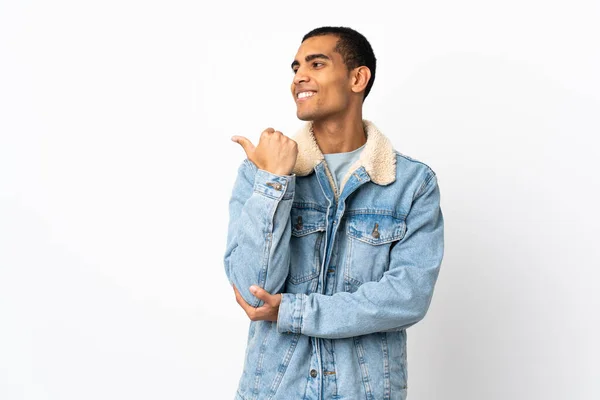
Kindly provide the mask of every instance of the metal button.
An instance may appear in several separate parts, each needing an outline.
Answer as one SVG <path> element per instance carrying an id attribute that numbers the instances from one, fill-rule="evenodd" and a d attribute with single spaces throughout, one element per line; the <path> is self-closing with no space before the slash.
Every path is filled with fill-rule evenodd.
<path id="1" fill-rule="evenodd" d="M 375 223 L 374 230 L 373 228 L 372 236 L 376 239 L 378 239 L 380 236 L 380 234 L 378 230 L 378 223 Z"/>
<path id="2" fill-rule="evenodd" d="M 280 191 L 282 189 L 282 185 L 280 183 L 276 182 L 267 182 L 266 185 L 271 187 L 275 189 L 276 190 Z"/>
<path id="3" fill-rule="evenodd" d="M 303 226 L 302 216 L 298 216 L 296 225 L 295 226 L 297 230 L 302 230 Z"/>
<path id="4" fill-rule="evenodd" d="M 310 372 L 310 376 L 313 378 L 317 377 L 317 373 L 318 374 L 316 370 L 314 369 L 313 368 Z"/>

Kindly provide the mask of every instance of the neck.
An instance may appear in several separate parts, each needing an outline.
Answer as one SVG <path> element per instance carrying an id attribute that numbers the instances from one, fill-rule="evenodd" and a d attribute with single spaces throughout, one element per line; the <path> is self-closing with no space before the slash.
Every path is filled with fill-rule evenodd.
<path id="1" fill-rule="evenodd" d="M 321 121 L 313 121 L 313 131 L 315 139 L 320 149 L 323 154 L 340 153 L 352 151 L 357 149 L 366 143 L 366 136 L 363 125 L 362 118 L 362 114 L 353 116 L 347 115 L 337 119 L 329 119 Z"/>

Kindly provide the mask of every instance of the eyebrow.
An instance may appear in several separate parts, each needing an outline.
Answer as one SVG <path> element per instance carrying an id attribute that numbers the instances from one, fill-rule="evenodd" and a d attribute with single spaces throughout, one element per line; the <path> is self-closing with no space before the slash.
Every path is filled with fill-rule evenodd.
<path id="1" fill-rule="evenodd" d="M 305 59 L 306 62 L 310 62 L 312 60 L 317 59 L 321 59 L 332 60 L 327 55 L 319 53 L 320 54 L 311 54 L 306 56 Z M 295 66 L 300 65 L 300 62 L 296 60 L 294 60 L 291 65 L 292 70 L 294 67 Z"/>

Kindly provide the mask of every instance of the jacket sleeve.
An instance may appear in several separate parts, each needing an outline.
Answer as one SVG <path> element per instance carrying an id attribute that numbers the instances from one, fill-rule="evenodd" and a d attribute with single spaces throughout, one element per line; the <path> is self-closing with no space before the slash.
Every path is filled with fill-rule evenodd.
<path id="1" fill-rule="evenodd" d="M 283 294 L 278 314 L 277 328 L 280 333 L 299 333 L 314 337 L 329 338 L 345 338 L 377 332 L 404 329 L 420 321 L 425 315 L 429 307 L 443 256 L 443 217 L 440 206 L 440 194 L 435 174 L 432 170 L 424 181 L 414 199 L 410 211 L 406 218 L 407 230 L 403 239 L 391 248 L 388 269 L 380 280 L 364 283 L 354 292 L 338 292 L 332 295 L 326 295 L 318 293 L 304 294 Z"/>
<path id="2" fill-rule="evenodd" d="M 250 285 L 258 285 L 273 294 L 281 292 L 289 271 L 289 244 L 291 233 L 290 213 L 295 189 L 295 175 L 276 175 L 260 169 L 246 158 L 239 168 L 229 204 L 229 220 L 226 249 L 224 259 L 225 271 L 230 284 L 234 284 L 246 302 L 256 308 L 264 303 L 249 292 Z"/>

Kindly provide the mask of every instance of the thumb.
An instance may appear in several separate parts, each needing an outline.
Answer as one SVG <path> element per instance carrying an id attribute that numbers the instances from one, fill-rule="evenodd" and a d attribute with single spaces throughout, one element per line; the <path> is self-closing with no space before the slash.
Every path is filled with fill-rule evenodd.
<path id="1" fill-rule="evenodd" d="M 247 156 L 250 156 L 250 153 L 254 151 L 255 147 L 250 140 L 245 137 L 236 135 L 231 137 L 231 140 L 241 145 Z"/>
<path id="2" fill-rule="evenodd" d="M 266 291 L 258 286 L 252 285 L 250 288 L 250 290 L 253 295 L 266 303 L 270 305 L 271 295 Z"/>

